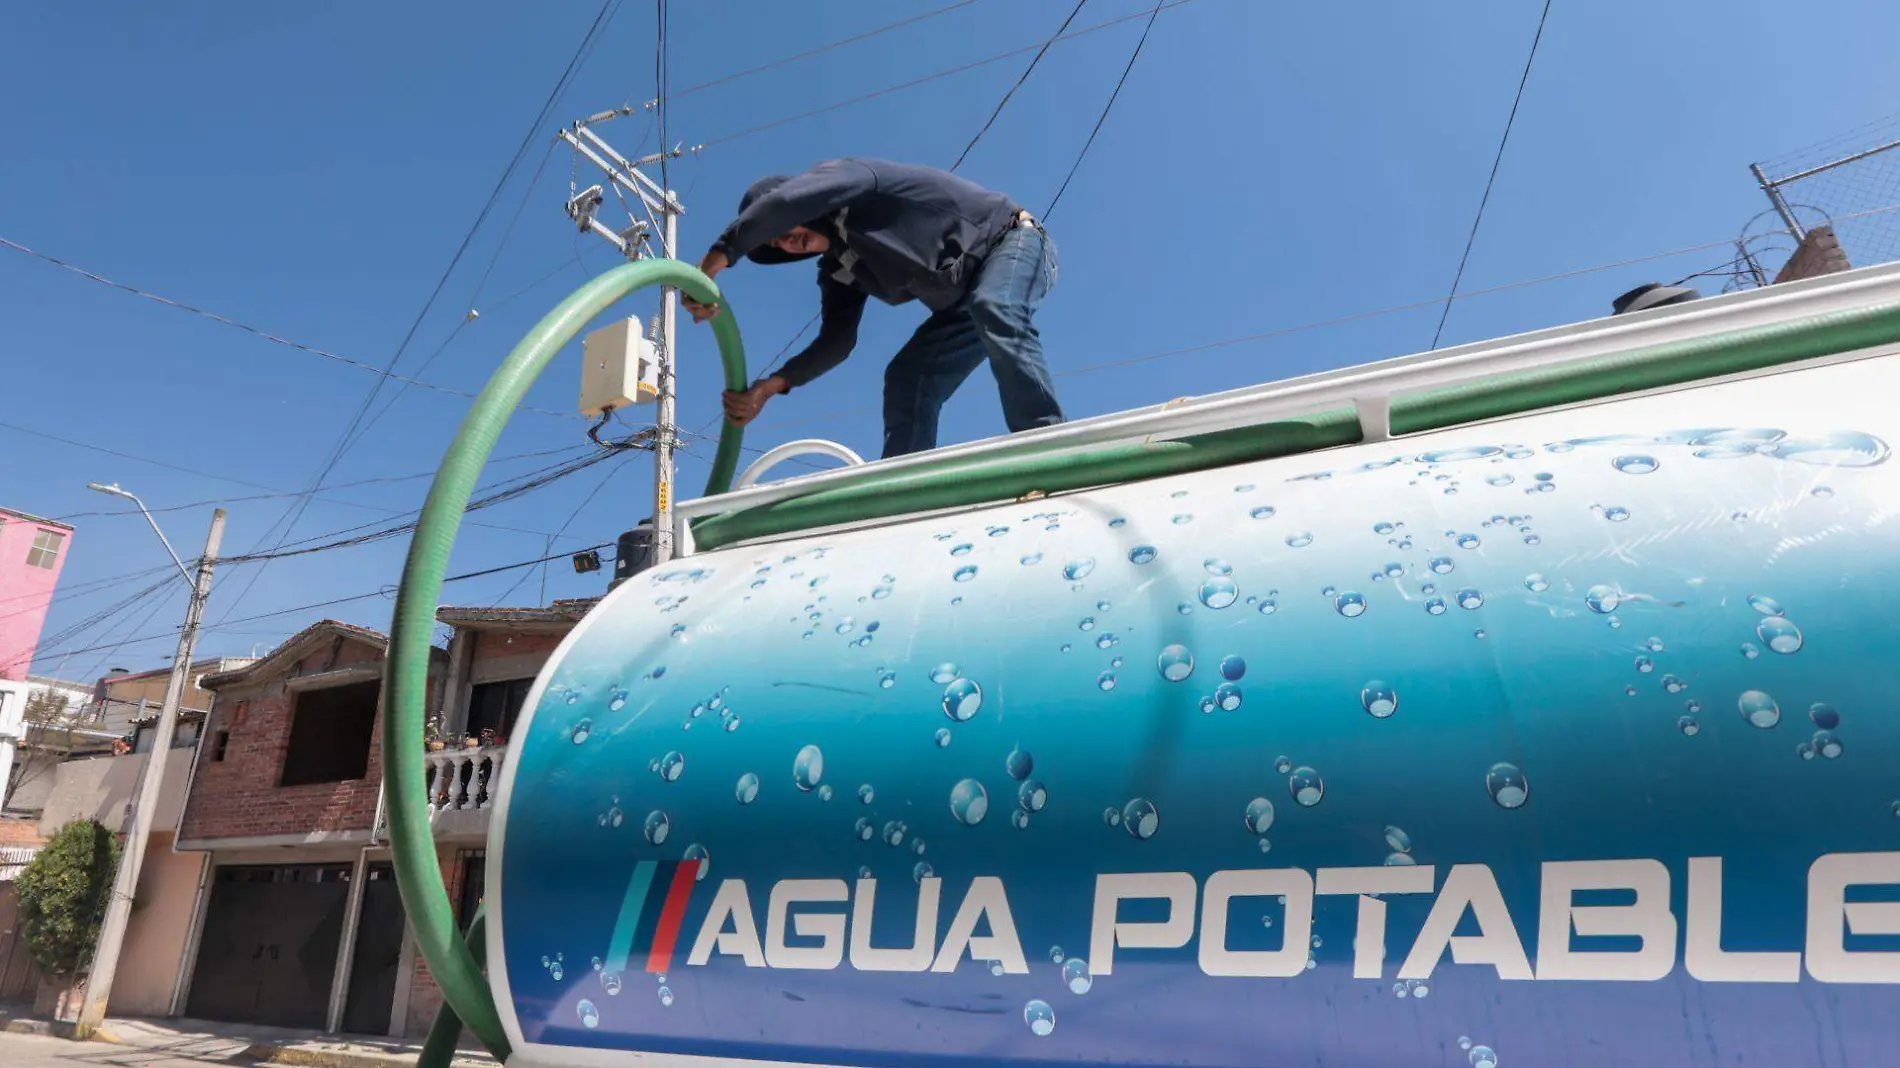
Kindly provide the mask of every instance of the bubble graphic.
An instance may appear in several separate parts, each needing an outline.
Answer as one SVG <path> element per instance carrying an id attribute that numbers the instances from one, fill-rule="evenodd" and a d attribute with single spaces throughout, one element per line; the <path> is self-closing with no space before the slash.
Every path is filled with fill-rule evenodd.
<path id="1" fill-rule="evenodd" d="M 1755 659 L 1759 657 L 1760 653 L 1760 649 L 1753 642 L 1743 642 L 1740 647 L 1740 653 L 1747 659 Z"/>
<path id="2" fill-rule="evenodd" d="M 1243 701 L 1243 694 L 1239 687 L 1231 683 L 1223 683 L 1216 687 L 1213 697 L 1214 703 L 1224 711 L 1235 711 L 1240 707 Z"/>
<path id="3" fill-rule="evenodd" d="M 1151 563 L 1157 556 L 1157 550 L 1152 546 L 1142 545 L 1129 550 L 1128 559 L 1136 565 L 1145 565 Z"/>
<path id="4" fill-rule="evenodd" d="M 1367 682 L 1361 692 L 1362 705 L 1369 714 L 1376 718 L 1387 718 L 1394 714 L 1398 705 L 1398 698 L 1394 689 L 1380 679 Z"/>
<path id="5" fill-rule="evenodd" d="M 1824 486 L 1816 486 L 1810 491 L 1812 496 L 1822 499 L 1830 498 L 1834 495 L 1834 491 L 1830 487 Z"/>
<path id="6" fill-rule="evenodd" d="M 1092 978 L 1086 960 L 1078 957 L 1062 962 L 1063 979 L 1073 994 L 1080 995 L 1088 993 L 1092 986 Z"/>
<path id="7" fill-rule="evenodd" d="M 950 794 L 950 809 L 959 822 L 967 826 L 974 826 L 981 823 L 987 813 L 989 801 L 986 789 L 975 779 L 966 778 L 956 783 Z"/>
<path id="8" fill-rule="evenodd" d="M 1143 840 L 1151 838 L 1158 831 L 1159 821 L 1158 810 L 1150 800 L 1136 797 L 1125 804 L 1120 814 L 1120 822 L 1131 836 Z"/>
<path id="9" fill-rule="evenodd" d="M 1276 758 L 1275 765 L 1276 771 L 1281 774 L 1288 774 L 1291 770 L 1293 765 L 1290 759 L 1283 755 Z"/>
<path id="10" fill-rule="evenodd" d="M 1524 581 L 1524 586 L 1532 592 L 1543 592 L 1549 589 L 1550 585 L 1549 581 L 1541 573 L 1534 573 L 1527 576 Z"/>
<path id="11" fill-rule="evenodd" d="M 661 758 L 657 770 L 663 780 L 669 782 L 677 781 L 683 773 L 685 758 L 683 754 L 677 751 L 670 751 Z"/>
<path id="12" fill-rule="evenodd" d="M 683 853 L 683 860 L 699 862 L 694 877 L 695 881 L 703 881 L 709 872 L 710 868 L 709 852 L 705 846 L 696 843 L 688 846 Z"/>
<path id="13" fill-rule="evenodd" d="M 1455 568 L 1455 562 L 1448 556 L 1438 556 L 1430 559 L 1429 566 L 1433 572 L 1441 575 L 1452 572 Z"/>
<path id="14" fill-rule="evenodd" d="M 1757 635 L 1769 650 L 1784 655 L 1790 655 L 1802 649 L 1804 640 L 1801 632 L 1792 621 L 1780 616 L 1771 616 L 1758 623 L 1756 630 Z"/>
<path id="15" fill-rule="evenodd" d="M 1040 562 L 1043 557 L 1042 553 L 1038 551 L 1027 554 L 1021 557 L 1019 563 L 1023 566 L 1032 566 Z"/>
<path id="16" fill-rule="evenodd" d="M 1005 758 L 1005 768 L 1010 777 L 1019 781 L 1027 778 L 1034 769 L 1034 758 L 1030 752 L 1017 747 L 1013 749 Z"/>
<path id="17" fill-rule="evenodd" d="M 1275 813 L 1271 801 L 1264 797 L 1257 797 L 1247 804 L 1243 814 L 1244 823 L 1249 831 L 1258 835 L 1266 834 L 1273 824 Z"/>
<path id="18" fill-rule="evenodd" d="M 913 881 L 918 884 L 928 878 L 934 877 L 934 870 L 928 862 L 920 861 L 914 865 L 912 872 Z"/>
<path id="19" fill-rule="evenodd" d="M 1387 826 L 1384 831 L 1384 838 L 1389 848 L 1393 851 L 1401 854 L 1410 852 L 1412 844 L 1411 840 L 1406 832 L 1395 826 Z"/>
<path id="20" fill-rule="evenodd" d="M 1655 666 L 1654 662 L 1650 657 L 1644 656 L 1639 656 L 1635 658 L 1634 663 L 1636 670 L 1642 673 L 1649 673 L 1653 672 Z"/>
<path id="21" fill-rule="evenodd" d="M 1237 586 L 1231 578 L 1215 577 L 1204 581 L 1199 588 L 1199 598 L 1203 604 L 1212 609 L 1223 609 L 1232 605 L 1238 598 Z"/>
<path id="22" fill-rule="evenodd" d="M 1463 609 L 1474 610 L 1484 605 L 1484 598 L 1482 592 L 1474 588 L 1467 587 L 1459 590 L 1456 595 L 1457 604 Z"/>
<path id="23" fill-rule="evenodd" d="M 603 971 L 600 975 L 600 983 L 609 996 L 616 996 L 620 993 L 623 983 L 621 976 L 617 973 Z"/>
<path id="24" fill-rule="evenodd" d="M 1698 721 L 1692 715 L 1683 715 L 1678 718 L 1677 725 L 1681 733 L 1689 737 L 1693 737 L 1699 734 L 1700 728 Z"/>
<path id="25" fill-rule="evenodd" d="M 946 662 L 938 665 L 932 670 L 929 676 L 932 682 L 941 685 L 948 684 L 960 675 L 960 669 L 953 663 Z"/>
<path id="26" fill-rule="evenodd" d="M 619 712 L 625 707 L 628 697 L 628 691 L 615 685 L 609 689 L 608 709 L 612 712 Z"/>
<path id="27" fill-rule="evenodd" d="M 1096 561 L 1092 558 L 1081 558 L 1070 562 L 1063 567 L 1063 576 L 1071 581 L 1079 581 L 1089 575 L 1094 569 Z"/>
<path id="28" fill-rule="evenodd" d="M 1667 693 L 1676 694 L 1687 688 L 1687 684 L 1680 678 L 1672 674 L 1665 674 L 1659 682 Z"/>
<path id="29" fill-rule="evenodd" d="M 1497 1068 L 1497 1057 L 1494 1051 L 1489 1047 L 1481 1045 L 1472 1046 L 1469 1052 L 1469 1058 L 1472 1068 Z"/>
<path id="30" fill-rule="evenodd" d="M 582 718 L 571 728 L 570 739 L 573 744 L 580 745 L 587 741 L 591 733 L 591 719 Z"/>
<path id="31" fill-rule="evenodd" d="M 1339 593 L 1334 600 L 1334 607 L 1341 616 L 1348 618 L 1354 618 L 1364 613 L 1367 608 L 1367 602 L 1363 595 L 1354 591 L 1345 591 Z"/>
<path id="32" fill-rule="evenodd" d="M 663 844 L 670 832 L 670 819 L 664 811 L 654 810 L 646 818 L 644 824 L 644 835 L 649 843 L 657 846 Z"/>
<path id="33" fill-rule="evenodd" d="M 1470 533 L 1463 533 L 1456 537 L 1455 543 L 1459 548 L 1469 550 L 1478 548 L 1481 544 L 1481 540 L 1478 535 Z"/>
<path id="34" fill-rule="evenodd" d="M 1745 721 L 1760 729 L 1770 729 L 1778 725 L 1781 715 L 1778 704 L 1767 694 L 1758 690 L 1746 690 L 1738 697 L 1738 709 Z"/>
<path id="35" fill-rule="evenodd" d="M 1514 810 L 1524 805 L 1528 799 L 1529 786 L 1527 778 L 1517 766 L 1503 761 L 1491 766 L 1486 775 L 1485 785 L 1493 800 L 1501 807 Z"/>
<path id="36" fill-rule="evenodd" d="M 1260 599 L 1257 610 L 1261 615 L 1270 615 L 1277 611 L 1277 603 L 1272 597 Z"/>
<path id="37" fill-rule="evenodd" d="M 1433 615 L 1443 615 L 1447 610 L 1446 602 L 1441 597 L 1433 597 L 1427 600 L 1424 607 L 1428 614 Z"/>
<path id="38" fill-rule="evenodd" d="M 967 554 L 972 550 L 973 546 L 968 543 L 961 543 L 950 549 L 950 555 L 955 556 L 962 556 Z"/>
<path id="39" fill-rule="evenodd" d="M 1256 520 L 1261 520 L 1273 517 L 1276 513 L 1276 509 L 1272 506 L 1261 506 L 1251 509 L 1249 515 Z"/>
<path id="40" fill-rule="evenodd" d="M 869 841 L 875 833 L 875 825 L 869 817 L 859 817 L 854 825 L 855 832 L 860 840 Z"/>
<path id="41" fill-rule="evenodd" d="M 1301 531 L 1287 536 L 1285 542 L 1290 548 L 1305 548 L 1313 543 L 1313 535 L 1309 532 Z"/>
<path id="42" fill-rule="evenodd" d="M 1056 1025 L 1055 1011 L 1043 1000 L 1030 1000 L 1024 1007 L 1023 1016 L 1033 1034 L 1039 1037 L 1045 1037 L 1053 1033 Z"/>
<path id="43" fill-rule="evenodd" d="M 596 1028 L 599 1022 L 599 1014 L 597 1008 L 590 1000 L 581 999 L 576 1006 L 578 1016 L 583 1025 L 589 1029 Z"/>
<path id="44" fill-rule="evenodd" d="M 934 733 L 934 741 L 938 747 L 946 747 L 950 745 L 952 739 L 951 732 L 946 728 L 938 728 Z"/>
<path id="45" fill-rule="evenodd" d="M 1023 812 L 1032 813 L 1041 811 L 1047 804 L 1047 789 L 1039 782 L 1032 779 L 1023 783 L 1019 790 L 1018 801 Z"/>
<path id="46" fill-rule="evenodd" d="M 1837 710 L 1830 705 L 1823 703 L 1815 703 L 1810 707 L 1809 717 L 1816 726 L 1823 730 L 1833 730 L 1839 727 L 1840 716 Z"/>
<path id="47" fill-rule="evenodd" d="M 1103 816 L 1104 823 L 1111 827 L 1120 825 L 1121 821 L 1121 815 L 1119 810 L 1111 806 L 1104 809 Z"/>
<path id="48" fill-rule="evenodd" d="M 1652 473 L 1660 467 L 1656 459 L 1647 455 L 1633 454 L 1616 457 L 1612 462 L 1616 470 L 1626 474 L 1638 475 Z"/>
<path id="49" fill-rule="evenodd" d="M 972 580 L 978 573 L 978 568 L 974 565 L 966 565 L 957 569 L 952 573 L 953 580 L 960 583 Z"/>
<path id="50" fill-rule="evenodd" d="M 958 722 L 966 722 L 977 714 L 982 705 L 982 692 L 978 683 L 966 678 L 958 677 L 951 680 L 944 690 L 941 705 L 946 716 Z"/>
<path id="51" fill-rule="evenodd" d="M 1164 647 L 1160 652 L 1157 659 L 1157 667 L 1163 678 L 1170 682 L 1179 682 L 1185 680 L 1192 674 L 1194 667 L 1194 657 L 1185 646 L 1178 644 L 1171 644 Z"/>
<path id="52" fill-rule="evenodd" d="M 901 845 L 908 830 L 907 825 L 900 821 L 887 821 L 881 830 L 881 836 L 887 845 L 894 847 Z"/>
<path id="53" fill-rule="evenodd" d="M 1324 784 L 1318 772 L 1311 767 L 1301 766 L 1293 769 L 1289 774 L 1288 785 L 1290 794 L 1296 802 L 1303 807 L 1311 807 L 1320 803 L 1324 794 Z"/>
<path id="54" fill-rule="evenodd" d="M 1218 666 L 1222 677 L 1230 681 L 1237 681 L 1244 677 L 1246 670 L 1246 665 L 1244 659 L 1237 655 L 1230 655 L 1223 658 Z"/>
<path id="55" fill-rule="evenodd" d="M 1511 485 L 1515 481 L 1513 476 L 1509 474 L 1496 474 L 1498 475 L 1488 476 L 1485 480 L 1490 486 L 1501 487 Z"/>
<path id="56" fill-rule="evenodd" d="M 1622 595 L 1615 587 L 1603 584 L 1590 586 L 1585 595 L 1585 603 L 1591 611 L 1600 614 L 1613 613 L 1621 603 Z"/>

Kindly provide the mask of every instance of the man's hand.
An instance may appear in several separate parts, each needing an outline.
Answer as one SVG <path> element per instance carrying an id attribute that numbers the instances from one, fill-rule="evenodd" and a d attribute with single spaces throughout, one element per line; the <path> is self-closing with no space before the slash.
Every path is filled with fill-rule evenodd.
<path id="1" fill-rule="evenodd" d="M 789 383 L 781 376 L 773 375 L 758 382 L 745 391 L 728 391 L 723 394 L 724 409 L 727 419 L 736 426 L 744 426 L 756 419 L 770 398 L 788 391 Z"/>
<path id="2" fill-rule="evenodd" d="M 703 304 L 681 293 L 681 301 L 696 323 L 702 323 L 710 320 L 718 315 L 721 309 L 718 304 Z M 700 271 L 710 279 L 716 278 L 719 273 L 731 265 L 725 254 L 715 250 L 707 253 L 698 266 Z M 729 393 L 728 397 L 735 395 Z"/>

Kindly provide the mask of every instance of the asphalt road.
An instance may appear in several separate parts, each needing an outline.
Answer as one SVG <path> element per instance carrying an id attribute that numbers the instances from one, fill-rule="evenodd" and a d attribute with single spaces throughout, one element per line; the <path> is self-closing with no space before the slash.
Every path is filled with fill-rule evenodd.
<path id="1" fill-rule="evenodd" d="M 8 1068 L 161 1068 L 200 1068 L 205 1065 L 228 1065 L 232 1063 L 229 1051 L 197 1051 L 160 1048 L 144 1048 L 95 1042 L 76 1042 L 57 1038 L 0 1032 L 0 1064 Z"/>

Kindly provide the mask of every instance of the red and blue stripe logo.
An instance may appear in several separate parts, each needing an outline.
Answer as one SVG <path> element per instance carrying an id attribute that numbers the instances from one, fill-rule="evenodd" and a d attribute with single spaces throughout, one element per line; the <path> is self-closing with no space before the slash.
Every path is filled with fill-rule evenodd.
<path id="1" fill-rule="evenodd" d="M 614 928 L 603 970 L 609 972 L 626 972 L 631 965 L 656 974 L 669 970 L 690 895 L 702 861 L 692 859 L 677 861 L 641 861 L 634 869 Z"/>

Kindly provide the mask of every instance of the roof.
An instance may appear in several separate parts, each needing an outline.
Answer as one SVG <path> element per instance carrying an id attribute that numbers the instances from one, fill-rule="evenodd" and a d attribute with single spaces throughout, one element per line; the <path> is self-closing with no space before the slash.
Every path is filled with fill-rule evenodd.
<path id="1" fill-rule="evenodd" d="M 33 675 L 29 674 L 26 679 L 28 684 L 36 686 L 90 691 L 93 687 L 87 683 L 48 676 Z"/>
<path id="2" fill-rule="evenodd" d="M 545 607 L 442 607 L 436 614 L 437 621 L 453 626 L 474 629 L 507 629 L 517 627 L 570 626 L 584 617 L 600 601 L 598 597 L 558 600 Z"/>
<path id="3" fill-rule="evenodd" d="M 31 523 L 58 528 L 68 531 L 74 530 L 72 525 L 56 520 L 0 506 L 0 516 L 8 517 Z"/>
<path id="4" fill-rule="evenodd" d="M 258 658 L 217 656 L 201 658 L 193 661 L 190 666 L 191 672 L 213 675 L 237 670 L 254 662 Z M 172 670 L 169 665 L 144 671 L 119 675 L 106 675 L 101 679 L 108 687 L 129 681 L 140 680 L 158 676 L 169 676 Z"/>
<path id="5" fill-rule="evenodd" d="M 286 640 L 266 655 L 242 667 L 206 675 L 199 681 L 202 688 L 214 691 L 281 671 L 327 640 L 340 638 L 357 641 L 373 646 L 380 652 L 387 653 L 389 636 L 373 629 L 330 619 L 325 619 L 312 624 Z M 440 655 L 439 651 L 432 650 L 432 655 Z"/>

